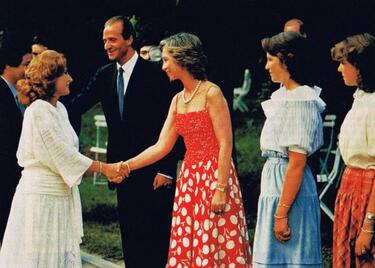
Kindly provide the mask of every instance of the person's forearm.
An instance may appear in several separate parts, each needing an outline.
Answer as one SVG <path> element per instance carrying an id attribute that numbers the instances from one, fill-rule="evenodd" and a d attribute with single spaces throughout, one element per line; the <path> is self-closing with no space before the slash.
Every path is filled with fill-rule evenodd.
<path id="1" fill-rule="evenodd" d="M 225 143 L 221 145 L 220 144 L 218 163 L 218 183 L 225 187 L 227 186 L 230 173 L 231 163 L 231 156 L 232 148 L 231 143 Z"/>
<path id="2" fill-rule="evenodd" d="M 100 160 L 93 160 L 91 165 L 89 166 L 88 171 L 100 173 L 103 173 L 103 175 L 108 168 L 110 166 L 107 163 L 99 161 Z"/>
<path id="3" fill-rule="evenodd" d="M 363 229 L 370 231 L 374 231 L 375 218 L 371 220 L 371 218 L 375 217 L 375 184 L 374 182 L 372 188 L 371 193 L 369 198 L 369 202 L 366 210 L 366 214 L 365 218 L 363 222 Z M 369 215 L 369 219 L 368 217 Z"/>
<path id="4" fill-rule="evenodd" d="M 289 162 L 288 166 L 286 171 L 285 178 L 283 185 L 282 193 L 280 197 L 279 205 L 277 210 L 276 215 L 282 217 L 287 215 L 294 202 L 297 195 L 300 189 L 302 182 L 305 164 L 306 163 L 298 161 L 293 163 Z"/>
<path id="5" fill-rule="evenodd" d="M 171 151 L 171 148 L 169 148 L 159 143 L 157 143 L 152 146 L 151 146 L 138 155 L 126 161 L 128 164 L 131 171 L 136 170 L 152 164 L 163 158 L 165 156 Z"/>

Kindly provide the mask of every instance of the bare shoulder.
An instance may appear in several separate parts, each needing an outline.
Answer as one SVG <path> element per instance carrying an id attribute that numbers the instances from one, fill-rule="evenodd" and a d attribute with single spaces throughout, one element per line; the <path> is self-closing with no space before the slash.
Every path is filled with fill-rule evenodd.
<path id="1" fill-rule="evenodd" d="M 214 83 L 209 81 L 207 81 L 205 87 L 206 87 L 207 95 L 207 100 L 209 103 L 214 102 L 222 101 L 225 100 L 224 96 L 220 87 Z"/>
<path id="2" fill-rule="evenodd" d="M 172 99 L 170 106 L 170 110 L 171 109 L 174 111 L 172 112 L 176 112 L 176 108 L 179 96 L 180 95 L 182 91 L 177 93 L 176 93 Z"/>

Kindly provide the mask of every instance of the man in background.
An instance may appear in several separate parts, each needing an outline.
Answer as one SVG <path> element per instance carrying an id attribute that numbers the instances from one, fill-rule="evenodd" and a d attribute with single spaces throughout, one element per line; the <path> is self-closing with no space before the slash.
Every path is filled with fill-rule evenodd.
<path id="1" fill-rule="evenodd" d="M 305 31 L 304 22 L 301 20 L 297 18 L 293 18 L 285 22 L 283 31 L 285 32 L 290 31 L 297 32 L 304 36 L 306 39 L 307 35 Z"/>
<path id="2" fill-rule="evenodd" d="M 48 49 L 47 41 L 43 37 L 39 36 L 34 36 L 32 42 L 31 49 L 33 57 L 35 57 L 44 51 Z"/>
<path id="3" fill-rule="evenodd" d="M 8 33 L 2 41 L 0 49 L 0 141 L 0 162 L 2 166 L 2 178 L 0 194 L 0 242 L 2 241 L 10 210 L 12 200 L 19 180 L 21 176 L 21 168 L 17 163 L 16 153 L 21 132 L 22 126 L 24 106 L 18 102 L 16 86 L 17 81 L 23 78 L 25 73 L 25 69 L 31 61 L 32 57 L 30 50 L 30 43 L 25 40 L 21 37 Z"/>

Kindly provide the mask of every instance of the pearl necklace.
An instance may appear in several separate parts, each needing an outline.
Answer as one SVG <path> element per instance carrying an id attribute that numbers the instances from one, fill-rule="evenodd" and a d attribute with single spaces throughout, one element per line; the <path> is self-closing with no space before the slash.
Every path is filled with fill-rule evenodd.
<path id="1" fill-rule="evenodd" d="M 185 104 L 189 103 L 193 98 L 195 94 L 198 90 L 201 84 L 202 80 L 199 80 L 194 90 L 188 99 L 185 99 L 185 88 L 184 88 L 182 96 L 182 99 Z"/>

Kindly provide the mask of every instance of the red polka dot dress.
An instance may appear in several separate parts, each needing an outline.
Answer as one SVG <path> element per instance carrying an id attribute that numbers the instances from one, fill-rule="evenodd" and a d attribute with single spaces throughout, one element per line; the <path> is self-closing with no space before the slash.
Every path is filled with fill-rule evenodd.
<path id="1" fill-rule="evenodd" d="M 228 181 L 227 202 L 224 213 L 220 214 L 211 213 L 210 206 L 215 191 L 218 172 L 218 160 L 219 147 L 215 136 L 211 119 L 207 109 L 205 110 L 176 115 L 176 128 L 178 133 L 182 135 L 187 149 L 177 182 L 174 204 L 168 261 L 166 267 L 188 268 L 197 267 L 207 267 L 212 268 L 221 267 L 251 267 L 251 254 L 245 217 L 240 189 L 235 169 L 233 163 Z"/>

